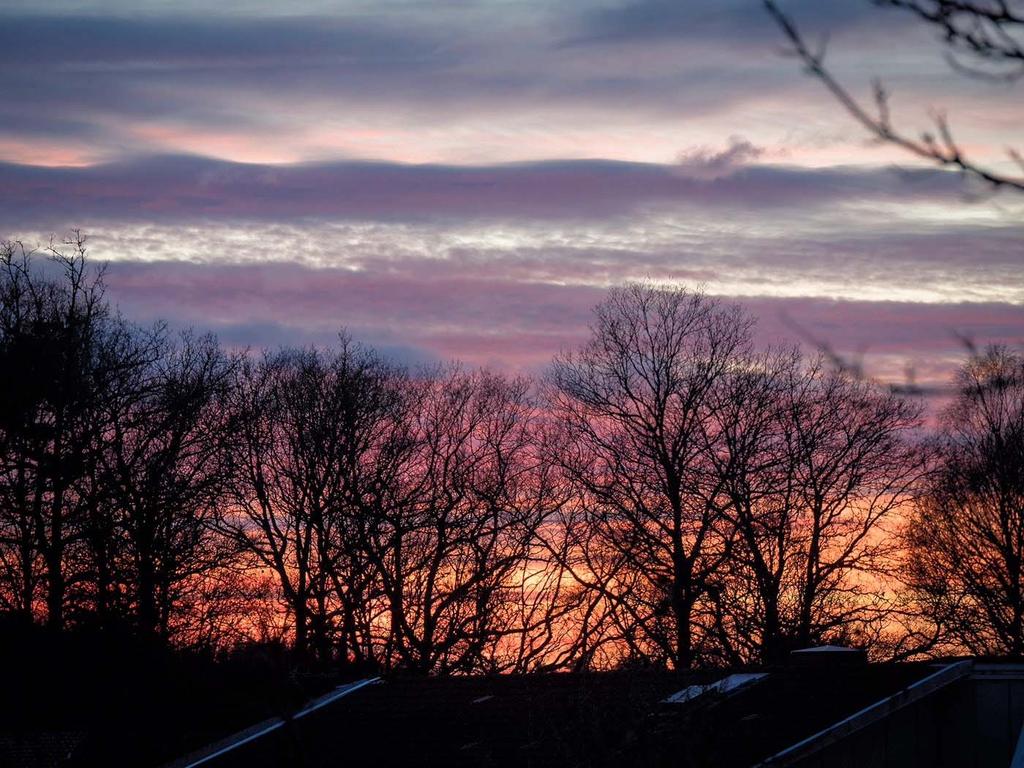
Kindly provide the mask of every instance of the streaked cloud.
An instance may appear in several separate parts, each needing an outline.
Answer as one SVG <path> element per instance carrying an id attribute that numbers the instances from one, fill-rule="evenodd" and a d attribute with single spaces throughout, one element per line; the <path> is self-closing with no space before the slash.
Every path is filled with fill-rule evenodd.
<path id="1" fill-rule="evenodd" d="M 897 173 L 888 168 L 807 168 L 742 164 L 761 153 L 746 141 L 736 140 L 718 153 L 700 147 L 672 166 L 605 160 L 555 161 L 485 166 L 415 165 L 365 161 L 280 165 L 232 163 L 192 156 L 157 156 L 84 167 L 49 168 L 24 165 L 0 165 L 1 223 L 28 222 L 41 219 L 184 219 L 206 217 L 266 219 L 325 218 L 378 221 L 404 221 L 431 218 L 470 219 L 482 218 L 595 219 L 633 214 L 648 207 L 691 206 L 704 209 L 813 209 L 855 201 L 934 201 L 949 204 L 962 196 L 963 186 L 955 174 L 932 171 Z"/>
<path id="2" fill-rule="evenodd" d="M 745 0 L 388 1 L 308 0 L 288 4 L 227 0 L 212 11 L 202 3 L 57 0 L 46 5 L 10 0 L 0 10 L 0 90 L 0 235 L 38 242 L 74 226 L 88 232 L 95 257 L 111 261 L 111 293 L 128 315 L 216 329 L 232 345 L 329 341 L 341 325 L 406 361 L 452 356 L 502 366 L 535 368 L 583 333 L 589 307 L 609 285 L 640 278 L 691 285 L 741 300 L 761 317 L 764 340 L 822 337 L 853 355 L 865 348 L 875 368 L 896 377 L 908 366 L 936 377 L 962 354 L 952 330 L 986 339 L 1024 337 L 1024 204 L 1007 197 L 975 199 L 957 176 L 915 164 L 894 149 L 869 144 L 826 93 L 778 51 L 782 41 L 758 3 Z M 900 124 L 925 127 L 932 108 L 947 109 L 958 136 L 977 157 L 999 164 L 1024 120 L 1024 103 L 1007 90 L 952 77 L 933 38 L 904 14 L 881 11 L 867 2 L 792 0 L 786 6 L 812 36 L 830 33 L 829 62 L 856 93 L 868 93 L 872 76 L 886 76 Z"/>
<path id="3" fill-rule="evenodd" d="M 115 264 L 109 273 L 112 295 L 127 314 L 142 319 L 169 318 L 180 325 L 198 323 L 219 333 L 224 340 L 238 346 L 295 343 L 329 343 L 342 327 L 399 358 L 409 361 L 457 358 L 474 364 L 542 370 L 554 353 L 584 338 L 592 306 L 604 293 L 599 286 L 520 281 L 495 275 L 461 275 L 458 268 L 427 270 L 391 265 L 361 270 L 313 268 L 285 262 L 229 265 L 126 261 Z M 863 355 L 867 368 L 878 375 L 899 381 L 908 367 L 915 370 L 921 382 L 941 380 L 965 354 L 959 336 L 1024 344 L 1024 307 L 1009 303 L 933 303 L 833 300 L 811 297 L 746 297 L 738 300 L 760 319 L 758 338 L 764 344 L 823 341 L 851 356 Z"/>

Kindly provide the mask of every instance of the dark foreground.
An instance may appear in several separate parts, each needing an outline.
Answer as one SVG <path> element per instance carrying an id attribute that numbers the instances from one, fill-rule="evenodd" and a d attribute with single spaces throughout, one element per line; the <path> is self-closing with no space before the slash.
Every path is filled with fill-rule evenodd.
<path id="1" fill-rule="evenodd" d="M 109 635 L 55 635 L 34 631 L 5 631 L 0 638 L 7 666 L 0 737 L 0 768 L 167 765 L 176 768 L 323 768 L 367 764 L 378 766 L 659 766 L 732 768 L 789 765 L 810 768 L 892 766 L 1009 767 L 1024 719 L 1024 665 L 1002 661 L 965 660 L 909 664 L 867 664 L 855 654 L 824 652 L 773 668 L 683 673 L 641 670 L 594 673 L 450 678 L 296 675 L 270 647 L 225 659 L 172 653 Z"/>

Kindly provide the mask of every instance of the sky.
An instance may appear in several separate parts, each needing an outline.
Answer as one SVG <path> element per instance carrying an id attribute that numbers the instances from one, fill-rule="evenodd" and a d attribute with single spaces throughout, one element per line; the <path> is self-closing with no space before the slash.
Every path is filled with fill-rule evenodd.
<path id="1" fill-rule="evenodd" d="M 0 0 L 0 237 L 37 245 L 76 227 L 87 234 L 92 257 L 109 262 L 109 295 L 129 319 L 211 330 L 232 347 L 329 343 L 340 328 L 404 362 L 455 359 L 500 369 L 540 371 L 555 353 L 584 338 L 591 308 L 611 285 L 637 279 L 696 288 L 748 306 L 760 319 L 760 341 L 826 343 L 886 380 L 940 381 L 965 354 L 959 337 L 1024 344 L 1024 195 L 993 195 L 869 139 L 784 49 L 780 34 L 757 0 L 447 0 L 146 2 L 142 0 Z M 893 118 L 913 132 L 927 127 L 932 110 L 945 110 L 959 142 L 977 159 L 1006 170 L 1006 146 L 1024 147 L 1024 84 L 980 82 L 954 73 L 936 36 L 899 11 L 877 9 L 866 0 L 791 0 L 781 3 L 811 39 L 828 39 L 828 62 L 855 94 L 867 94 L 873 77 L 881 77 L 892 94 Z"/>

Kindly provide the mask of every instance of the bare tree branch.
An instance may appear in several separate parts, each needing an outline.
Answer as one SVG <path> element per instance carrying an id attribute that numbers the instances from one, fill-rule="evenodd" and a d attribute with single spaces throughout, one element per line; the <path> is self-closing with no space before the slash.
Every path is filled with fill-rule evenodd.
<path id="1" fill-rule="evenodd" d="M 875 84 L 873 110 L 854 97 L 832 74 L 825 65 L 825 47 L 812 50 L 792 19 L 782 11 L 774 0 L 764 0 L 765 8 L 781 29 L 791 45 L 790 52 L 803 62 L 808 73 L 820 80 L 849 114 L 880 141 L 898 146 L 912 154 L 942 167 L 956 169 L 966 176 L 983 182 L 994 189 L 1007 188 L 1024 192 L 1024 178 L 1015 177 L 982 165 L 967 156 L 964 150 L 955 140 L 946 115 L 940 111 L 933 113 L 933 130 L 923 131 L 917 138 L 892 126 L 887 93 L 880 83 Z M 985 37 L 981 32 L 968 33 L 956 25 L 954 40 L 973 48 L 986 58 L 1011 60 L 1014 49 L 1012 38 L 1007 41 L 989 31 Z M 909 0 L 885 0 L 886 4 L 915 9 L 927 5 Z M 934 5 L 963 7 L 962 13 L 970 13 L 974 3 L 940 3 Z M 1019 23 L 1018 17 L 1007 8 L 1005 25 Z M 1017 162 L 1018 155 L 1011 149 L 1008 155 Z M 1001 18 L 1000 13 L 993 9 L 992 14 Z"/>
<path id="2" fill-rule="evenodd" d="M 987 2 L 963 2 L 959 0 L 874 0 L 875 5 L 908 11 L 924 22 L 939 29 L 946 43 L 957 53 L 974 58 L 980 65 L 1001 68 L 995 71 L 964 63 L 954 55 L 949 56 L 950 63 L 958 70 L 971 75 L 998 81 L 1013 81 L 1024 75 L 1024 39 L 1019 37 L 1024 29 L 1024 10 L 1012 8 L 1006 0 L 991 0 Z"/>

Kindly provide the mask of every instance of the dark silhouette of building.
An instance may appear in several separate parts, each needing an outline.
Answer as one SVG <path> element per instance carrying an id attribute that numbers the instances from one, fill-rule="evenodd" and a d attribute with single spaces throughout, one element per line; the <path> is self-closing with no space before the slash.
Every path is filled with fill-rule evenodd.
<path id="1" fill-rule="evenodd" d="M 794 653 L 789 665 L 772 668 L 682 673 L 643 671 L 515 676 L 369 678 L 343 685 L 287 717 L 268 720 L 172 763 L 173 768 L 260 768 L 272 766 L 322 767 L 358 764 L 381 766 L 709 766 L 724 768 L 783 766 L 830 768 L 834 766 L 941 766 L 979 768 L 1024 765 L 1018 744 L 1024 713 L 1024 664 L 973 659 L 897 664 L 869 664 L 858 651 L 828 647 Z"/>

